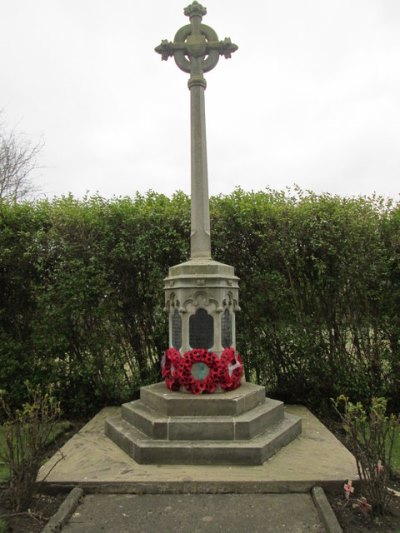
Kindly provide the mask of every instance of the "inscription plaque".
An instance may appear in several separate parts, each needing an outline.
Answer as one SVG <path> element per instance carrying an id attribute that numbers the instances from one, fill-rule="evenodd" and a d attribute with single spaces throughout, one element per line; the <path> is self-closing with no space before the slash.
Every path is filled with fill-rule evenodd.
<path id="1" fill-rule="evenodd" d="M 189 321 L 189 343 L 191 348 L 196 348 L 209 349 L 213 346 L 214 340 L 214 324 L 213 317 L 209 315 L 205 309 L 199 308 L 195 314 L 190 316 Z"/>
<path id="2" fill-rule="evenodd" d="M 232 345 L 232 315 L 227 307 L 221 317 L 221 334 L 222 346 L 225 348 L 230 348 Z"/>
<path id="3" fill-rule="evenodd" d="M 175 349 L 179 350 L 181 348 L 182 344 L 182 320 L 179 312 L 176 308 L 173 313 L 171 322 L 172 328 L 172 345 Z"/>

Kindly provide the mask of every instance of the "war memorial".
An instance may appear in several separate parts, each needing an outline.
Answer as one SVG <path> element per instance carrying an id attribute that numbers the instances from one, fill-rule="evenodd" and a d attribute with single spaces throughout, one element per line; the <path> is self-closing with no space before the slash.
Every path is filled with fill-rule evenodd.
<path id="1" fill-rule="evenodd" d="M 264 387 L 244 381 L 240 346 L 236 346 L 236 315 L 239 311 L 239 280 L 231 266 L 212 260 L 208 186 L 205 109 L 206 73 L 216 66 L 221 55 L 228 59 L 239 48 L 228 38 L 219 41 L 216 31 L 201 22 L 207 10 L 196 1 L 183 10 L 190 22 L 178 30 L 173 41 L 163 40 L 156 50 L 163 61 L 173 57 L 180 70 L 189 75 L 191 133 L 191 225 L 190 260 L 171 267 L 164 281 L 165 311 L 168 315 L 169 331 L 165 333 L 166 349 L 162 359 L 160 382 L 140 388 L 140 399 L 114 407 L 105 407 L 41 468 L 38 479 L 52 491 L 79 486 L 87 494 L 94 493 L 93 500 L 87 500 L 89 512 L 101 515 L 101 506 L 106 505 L 99 493 L 115 495 L 112 514 L 105 510 L 112 531 L 117 530 L 115 507 L 119 495 L 135 495 L 220 494 L 246 496 L 248 501 L 257 495 L 279 494 L 275 513 L 283 511 L 283 516 L 273 515 L 271 525 L 281 520 L 287 521 L 283 501 L 299 502 L 299 514 L 294 513 L 292 522 L 297 525 L 301 517 L 307 516 L 311 524 L 319 521 L 310 493 L 316 489 L 343 486 L 344 481 L 358 478 L 354 457 L 307 408 L 299 405 L 286 406 L 280 401 L 266 397 Z M 324 495 L 321 506 L 329 506 Z M 77 516 L 75 525 L 79 528 L 81 517 Z M 147 524 L 146 514 L 139 518 Z M 95 509 L 96 495 L 100 506 Z"/>
<path id="2" fill-rule="evenodd" d="M 164 39 L 156 49 L 163 60 L 173 57 L 178 67 L 189 76 L 191 132 L 191 225 L 190 260 L 170 268 L 164 281 L 165 293 L 165 308 L 169 318 L 169 347 L 164 356 L 162 365 L 164 381 L 141 389 L 139 400 L 122 405 L 121 417 L 111 418 L 106 421 L 106 434 L 138 463 L 175 464 L 261 464 L 300 433 L 301 421 L 298 417 L 285 413 L 283 402 L 265 398 L 265 388 L 243 381 L 242 361 L 236 349 L 236 326 L 235 315 L 239 310 L 239 289 L 233 266 L 222 264 L 211 259 L 211 248 L 206 135 L 205 97 L 206 81 L 203 75 L 216 66 L 221 55 L 228 59 L 238 48 L 228 37 L 221 41 L 212 28 L 201 22 L 207 10 L 195 1 L 183 11 L 191 22 L 178 30 L 172 43 Z"/>

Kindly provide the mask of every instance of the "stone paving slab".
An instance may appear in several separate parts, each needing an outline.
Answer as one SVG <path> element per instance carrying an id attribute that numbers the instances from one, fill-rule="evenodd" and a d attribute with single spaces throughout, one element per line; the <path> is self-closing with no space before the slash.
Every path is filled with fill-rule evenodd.
<path id="1" fill-rule="evenodd" d="M 105 408 L 60 449 L 65 458 L 55 464 L 61 457 L 58 451 L 40 470 L 38 480 L 45 480 L 44 485 L 50 489 L 54 486 L 62 487 L 81 486 L 88 492 L 176 493 L 225 492 L 247 493 L 268 492 L 307 492 L 317 485 L 326 489 L 341 485 L 346 479 L 358 480 L 355 460 L 349 452 L 319 420 L 303 406 L 285 406 L 286 411 L 302 418 L 302 434 L 262 465 L 258 466 L 156 465 L 139 465 L 104 435 L 104 420 L 119 413 L 119 408 Z"/>
<path id="2" fill-rule="evenodd" d="M 324 533 L 328 531 L 323 525 L 310 494 L 168 494 L 146 495 L 122 494 L 117 495 L 102 494 L 87 496 L 63 529 L 63 533 L 97 533 L 102 530 L 111 533 L 145 533 L 161 531 L 179 533 L 243 533 L 250 529 L 254 533 Z"/>

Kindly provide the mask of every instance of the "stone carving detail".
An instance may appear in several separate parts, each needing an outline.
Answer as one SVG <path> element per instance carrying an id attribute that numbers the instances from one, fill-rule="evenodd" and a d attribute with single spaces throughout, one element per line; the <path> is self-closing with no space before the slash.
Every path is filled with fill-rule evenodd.
<path id="1" fill-rule="evenodd" d="M 240 310 L 238 302 L 238 279 L 234 276 L 233 269 L 229 272 L 224 271 L 225 266 L 214 262 L 210 262 L 200 267 L 194 263 L 195 274 L 173 275 L 175 268 L 180 268 L 179 266 L 170 268 L 170 277 L 165 280 L 166 287 L 165 292 L 165 307 L 169 315 L 169 347 L 176 347 L 180 344 L 179 351 L 183 353 L 191 349 L 200 347 L 210 344 L 210 348 L 218 355 L 226 348 L 236 347 L 235 313 Z M 212 319 L 214 337 L 213 342 L 205 342 L 196 338 L 197 345 L 193 344 L 193 335 L 190 331 L 190 321 L 197 320 L 192 318 L 199 309 L 203 309 Z M 181 336 L 178 340 L 177 326 L 173 324 L 175 310 L 179 311 L 179 315 L 181 319 Z M 210 267 L 222 270 L 220 276 L 210 276 Z M 205 286 L 198 287 L 197 281 L 199 278 L 206 281 Z M 170 288 L 169 281 L 172 277 L 175 281 L 174 288 Z M 232 286 L 228 287 L 226 283 L 227 279 L 232 280 Z M 229 313 L 224 314 L 226 308 Z M 177 341 L 181 339 L 181 344 Z"/>
<path id="2" fill-rule="evenodd" d="M 174 42 L 171 42 L 166 39 L 162 40 L 160 45 L 155 48 L 156 52 L 160 54 L 163 60 L 168 60 L 168 58 L 173 56 L 178 67 L 183 71 L 199 77 L 201 80 L 203 72 L 208 72 L 214 68 L 218 62 L 220 54 L 226 58 L 230 58 L 232 53 L 238 49 L 237 45 L 233 44 L 230 38 L 226 38 L 222 41 L 219 41 L 217 34 L 211 27 L 201 23 L 202 18 L 208 11 L 196 1 L 184 9 L 184 14 L 190 18 L 190 24 L 180 28 L 175 35 Z"/>

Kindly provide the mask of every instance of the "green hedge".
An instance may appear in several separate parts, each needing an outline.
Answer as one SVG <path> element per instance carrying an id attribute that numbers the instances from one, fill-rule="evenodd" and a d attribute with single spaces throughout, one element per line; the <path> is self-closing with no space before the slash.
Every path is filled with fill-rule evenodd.
<path id="1" fill-rule="evenodd" d="M 240 281 L 241 313 L 237 315 L 238 347 L 245 360 L 247 379 L 266 385 L 269 394 L 289 402 L 301 402 L 315 408 L 323 408 L 331 398 L 342 392 L 366 402 L 372 395 L 386 395 L 394 408 L 399 409 L 400 377 L 400 208 L 378 198 L 343 198 L 335 196 L 270 191 L 249 193 L 237 190 L 230 195 L 211 198 L 213 258 L 234 266 Z M 0 204 L 0 388 L 8 390 L 12 402 L 22 401 L 25 381 L 57 384 L 66 413 L 89 415 L 103 405 L 129 400 L 141 385 L 159 380 L 159 358 L 167 343 L 167 322 L 163 307 L 163 280 L 170 266 L 189 259 L 190 201 L 182 192 L 170 198 L 152 192 L 144 196 L 106 200 L 97 196 L 78 201 L 71 196 L 48 202 Z"/>

